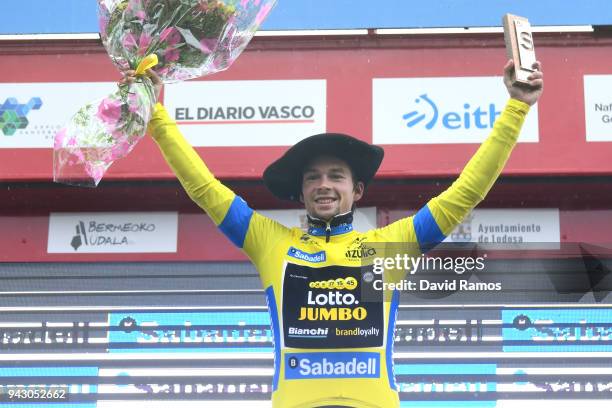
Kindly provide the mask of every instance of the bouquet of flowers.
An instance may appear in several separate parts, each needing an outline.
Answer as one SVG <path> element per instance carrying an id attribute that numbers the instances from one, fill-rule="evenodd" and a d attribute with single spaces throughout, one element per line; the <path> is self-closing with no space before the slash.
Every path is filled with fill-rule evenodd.
<path id="1" fill-rule="evenodd" d="M 117 91 L 106 97 L 83 106 L 72 118 L 69 123 L 56 134 L 54 144 L 54 181 L 74 185 L 97 186 L 106 171 L 114 161 L 127 155 L 144 135 L 154 107 L 155 95 L 153 85 L 145 73 L 147 69 L 152 69 L 167 83 L 192 79 L 227 69 L 238 57 L 275 4 L 276 0 L 98 0 L 99 25 L 102 41 L 113 63 L 122 71 L 134 69 L 139 80 L 131 84 L 121 84 Z"/>

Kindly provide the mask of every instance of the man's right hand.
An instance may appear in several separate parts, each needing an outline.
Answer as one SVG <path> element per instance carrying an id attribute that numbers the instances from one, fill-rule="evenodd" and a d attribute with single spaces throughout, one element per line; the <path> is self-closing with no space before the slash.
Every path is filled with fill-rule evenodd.
<path id="1" fill-rule="evenodd" d="M 512 79 L 515 69 L 513 61 L 509 59 L 504 68 L 504 82 L 510 95 L 510 97 L 521 101 L 531 106 L 537 102 L 543 91 L 544 82 L 543 81 L 543 75 L 541 63 L 538 61 L 533 64 L 534 72 L 528 77 L 529 83 L 525 84 L 513 83 Z"/>
<path id="2" fill-rule="evenodd" d="M 160 97 L 161 92 L 163 88 L 163 82 L 159 76 L 152 70 L 148 69 L 146 72 L 147 75 L 151 80 L 153 84 L 155 92 L 156 102 L 158 102 Z M 128 70 L 122 72 L 124 76 L 119 82 L 119 84 L 130 84 L 136 81 L 136 70 Z"/>

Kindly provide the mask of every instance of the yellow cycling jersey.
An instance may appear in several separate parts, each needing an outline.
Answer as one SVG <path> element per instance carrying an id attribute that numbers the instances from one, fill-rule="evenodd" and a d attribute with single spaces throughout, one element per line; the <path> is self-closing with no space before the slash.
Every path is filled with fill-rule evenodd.
<path id="1" fill-rule="evenodd" d="M 361 271 L 363 251 L 367 244 L 391 242 L 415 243 L 422 254 L 440 243 L 486 195 L 504 166 L 517 139 L 529 107 L 525 103 L 511 99 L 496 122 L 490 135 L 469 162 L 453 185 L 430 201 L 415 214 L 383 227 L 364 232 L 353 231 L 351 213 L 339 215 L 327 223 L 312 219 L 307 233 L 297 228 L 288 228 L 252 210 L 243 199 L 237 196 L 214 177 L 194 150 L 181 135 L 176 124 L 159 103 L 149 126 L 149 131 L 190 197 L 206 212 L 225 235 L 248 256 L 259 272 L 267 299 L 274 340 L 274 371 L 272 387 L 273 407 L 303 408 L 336 405 L 354 407 L 399 407 L 399 398 L 393 371 L 393 336 L 400 294 L 396 292 L 389 298 L 383 298 L 382 292 L 376 293 L 362 277 Z"/>

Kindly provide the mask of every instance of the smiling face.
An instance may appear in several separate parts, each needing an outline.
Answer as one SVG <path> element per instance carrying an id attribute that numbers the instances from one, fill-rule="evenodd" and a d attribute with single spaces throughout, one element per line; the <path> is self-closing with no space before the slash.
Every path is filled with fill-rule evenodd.
<path id="1" fill-rule="evenodd" d="M 341 159 L 329 156 L 319 156 L 309 163 L 303 171 L 301 200 L 310 216 L 326 221 L 330 220 L 336 215 L 348 212 L 352 209 L 353 203 L 357 201 L 362 197 L 364 189 L 363 181 L 354 182 L 351 170 L 347 163 Z"/>

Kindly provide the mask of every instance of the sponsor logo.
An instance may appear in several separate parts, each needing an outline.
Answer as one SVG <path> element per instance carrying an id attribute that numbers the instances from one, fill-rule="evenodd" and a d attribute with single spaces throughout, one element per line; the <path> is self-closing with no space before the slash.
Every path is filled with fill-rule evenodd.
<path id="1" fill-rule="evenodd" d="M 286 367 L 285 370 L 285 379 L 291 379 L 341 378 L 376 378 L 380 377 L 380 358 L 378 353 L 364 352 L 328 352 L 326 353 L 286 353 L 285 358 Z"/>
<path id="2" fill-rule="evenodd" d="M 48 246 L 48 253 L 131 253 L 176 252 L 177 244 L 178 213 L 173 213 L 152 212 L 145 213 L 51 213 L 49 217 Z"/>
<path id="3" fill-rule="evenodd" d="M 326 338 L 328 334 L 329 328 L 306 328 L 288 327 L 288 335 L 291 337 L 311 337 Z"/>
<path id="4" fill-rule="evenodd" d="M 18 327 L 23 322 L 17 323 L 11 323 L 3 322 L 3 324 L 9 326 L 0 328 L 0 349 L 7 349 L 13 351 L 20 348 L 32 350 L 32 347 L 46 347 L 52 345 L 83 344 L 91 344 L 90 340 L 91 322 L 87 321 L 75 322 L 61 322 L 63 323 L 42 321 L 41 323 L 31 323 L 31 327 Z M 13 325 L 17 327 L 11 327 Z"/>
<path id="5" fill-rule="evenodd" d="M 607 343 L 612 335 L 608 310 L 604 308 L 560 308 L 551 310 L 525 309 L 502 311 L 502 332 L 503 350 L 513 352 L 537 352 L 535 353 L 566 351 L 578 352 L 609 351 L 611 346 Z"/>
<path id="6" fill-rule="evenodd" d="M 321 306 L 332 305 L 330 306 L 339 305 L 354 305 L 359 304 L 359 302 L 352 293 L 343 293 L 337 291 L 317 294 L 313 299 L 313 291 L 308 291 L 307 303 L 310 305 L 317 305 Z"/>
<path id="7" fill-rule="evenodd" d="M 584 121 L 586 141 L 590 142 L 605 141 L 612 141 L 612 101 L 609 90 L 612 83 L 612 75 L 584 75 L 584 95 L 585 117 Z"/>
<path id="8" fill-rule="evenodd" d="M 360 306 L 353 309 L 345 307 L 337 308 L 329 308 L 301 307 L 298 320 L 318 321 L 319 320 L 323 321 L 330 320 L 332 321 L 363 320 L 367 317 L 367 310 L 363 307 Z"/>
<path id="9" fill-rule="evenodd" d="M 357 327 L 356 328 L 346 329 L 336 328 L 335 332 L 336 336 L 358 336 L 365 337 L 374 336 L 378 336 L 380 329 L 373 326 L 372 327 L 365 329 Z"/>
<path id="10" fill-rule="evenodd" d="M 309 253 L 305 252 L 293 247 L 290 247 L 287 253 L 288 256 L 308 262 L 313 263 L 320 263 L 326 261 L 326 256 L 325 251 L 321 251 L 316 253 Z"/>
<path id="11" fill-rule="evenodd" d="M 284 278 L 282 303 L 284 346 L 295 349 L 354 349 L 364 347 L 380 347 L 383 342 L 384 321 L 382 295 L 381 291 L 376 291 L 369 285 L 361 280 L 361 267 L 339 266 L 326 266 L 302 265 L 287 263 Z M 363 328 L 378 328 L 367 335 L 352 336 L 350 331 L 356 327 Z M 294 276 L 307 276 L 308 280 L 292 278 Z M 369 300 L 364 302 L 364 292 Z M 323 336 L 322 329 L 326 330 Z"/>
<path id="12" fill-rule="evenodd" d="M 310 245 L 314 247 L 320 248 L 321 246 L 317 241 L 312 239 L 310 235 L 306 234 L 303 234 L 300 238 L 301 243 L 303 244 Z M 304 228 L 307 229 L 307 227 Z"/>
<path id="13" fill-rule="evenodd" d="M 315 115 L 315 107 L 311 105 L 275 106 L 230 106 L 208 107 L 197 107 L 194 111 L 187 107 L 177 107 L 175 110 L 175 117 L 177 121 L 225 121 L 230 120 L 234 121 L 263 120 L 294 120 L 313 119 Z"/>
<path id="14" fill-rule="evenodd" d="M 360 259 L 370 257 L 376 255 L 376 251 L 374 248 L 362 246 L 356 249 L 350 249 L 345 252 L 345 257 L 347 258 Z"/>
<path id="15" fill-rule="evenodd" d="M 462 130 L 474 128 L 485 129 L 493 127 L 495 120 L 500 114 L 494 103 L 490 103 L 487 107 L 476 106 L 475 108 L 468 103 L 463 103 L 463 111 L 455 111 L 441 112 L 436 103 L 425 93 L 415 99 L 415 103 L 422 105 L 422 110 L 413 110 L 403 115 L 402 119 L 406 121 L 406 127 L 412 128 L 422 123 L 427 130 L 433 130 L 437 125 L 449 130 Z M 425 103 L 421 104 L 422 100 Z"/>
<path id="16" fill-rule="evenodd" d="M 117 224 L 99 223 L 95 221 L 90 221 L 87 228 L 84 221 L 79 221 L 74 228 L 76 233 L 72 238 L 70 244 L 76 252 L 82 245 L 91 246 L 121 246 L 131 244 L 126 236 L 117 235 L 111 236 L 102 234 L 106 233 L 113 234 L 119 232 L 127 233 L 142 232 L 154 232 L 156 227 L 154 223 L 127 223 L 116 225 Z"/>
<path id="17" fill-rule="evenodd" d="M 527 315 L 521 314 L 515 317 L 512 323 L 514 327 L 521 331 L 527 330 L 532 324 L 531 320 Z"/>
<path id="18" fill-rule="evenodd" d="M 349 308 L 359 304 L 359 302 L 354 294 L 337 291 L 332 291 L 324 293 L 313 294 L 313 291 L 307 291 L 307 301 L 308 307 L 301 307 L 298 320 L 364 320 L 367 316 L 367 311 L 364 307 Z M 310 282 L 309 287 L 317 289 L 325 289 L 352 290 L 356 289 L 358 284 L 356 279 L 350 276 L 346 278 L 339 278 L 334 280 Z M 343 307 L 333 307 L 329 308 L 325 306 L 345 306 Z"/>
<path id="19" fill-rule="evenodd" d="M 361 260 L 361 259 L 373 256 L 376 254 L 376 250 L 373 248 L 365 245 L 365 237 L 358 237 L 354 240 L 353 240 L 349 246 L 349 249 L 345 253 L 345 257 L 349 259 L 357 259 Z"/>
<path id="20" fill-rule="evenodd" d="M 19 104 L 17 99 L 12 97 L 6 99 L 4 103 L 0 105 L 0 129 L 5 136 L 11 136 L 15 134 L 18 129 L 25 129 L 29 124 L 27 117 L 30 110 L 37 110 L 41 108 L 42 104 L 41 98 L 37 97 L 31 98 L 27 104 Z"/>
<path id="21" fill-rule="evenodd" d="M 205 81 L 187 86 L 183 83 L 169 86 L 166 91 L 165 101 L 168 111 L 172 113 L 188 141 L 195 146 L 282 146 L 293 145 L 308 135 L 324 132 L 326 125 L 326 80 L 271 80 L 241 81 Z M 202 126 L 215 126 L 214 137 L 205 136 L 211 132 L 202 132 Z"/>
<path id="22" fill-rule="evenodd" d="M 345 289 L 349 290 L 353 290 L 357 287 L 358 283 L 356 279 L 350 276 L 346 278 L 340 278 L 321 281 L 310 282 L 308 287 L 315 289 L 328 289 L 333 290 L 335 289 L 340 290 Z"/>
<path id="23" fill-rule="evenodd" d="M 216 346 L 238 348 L 244 351 L 250 346 L 255 346 L 257 351 L 265 350 L 272 341 L 272 331 L 269 327 L 269 318 L 267 312 L 258 312 L 249 314 L 229 312 L 175 313 L 160 313 L 110 313 L 109 318 L 109 326 L 114 330 L 108 330 L 109 352 L 122 352 L 131 348 L 129 344 L 147 344 L 159 346 L 155 350 L 167 349 L 173 352 L 206 352 L 213 351 L 208 347 L 195 347 L 194 344 L 206 344 L 211 347 Z M 176 344 L 184 344 L 184 348 L 175 348 Z"/>

